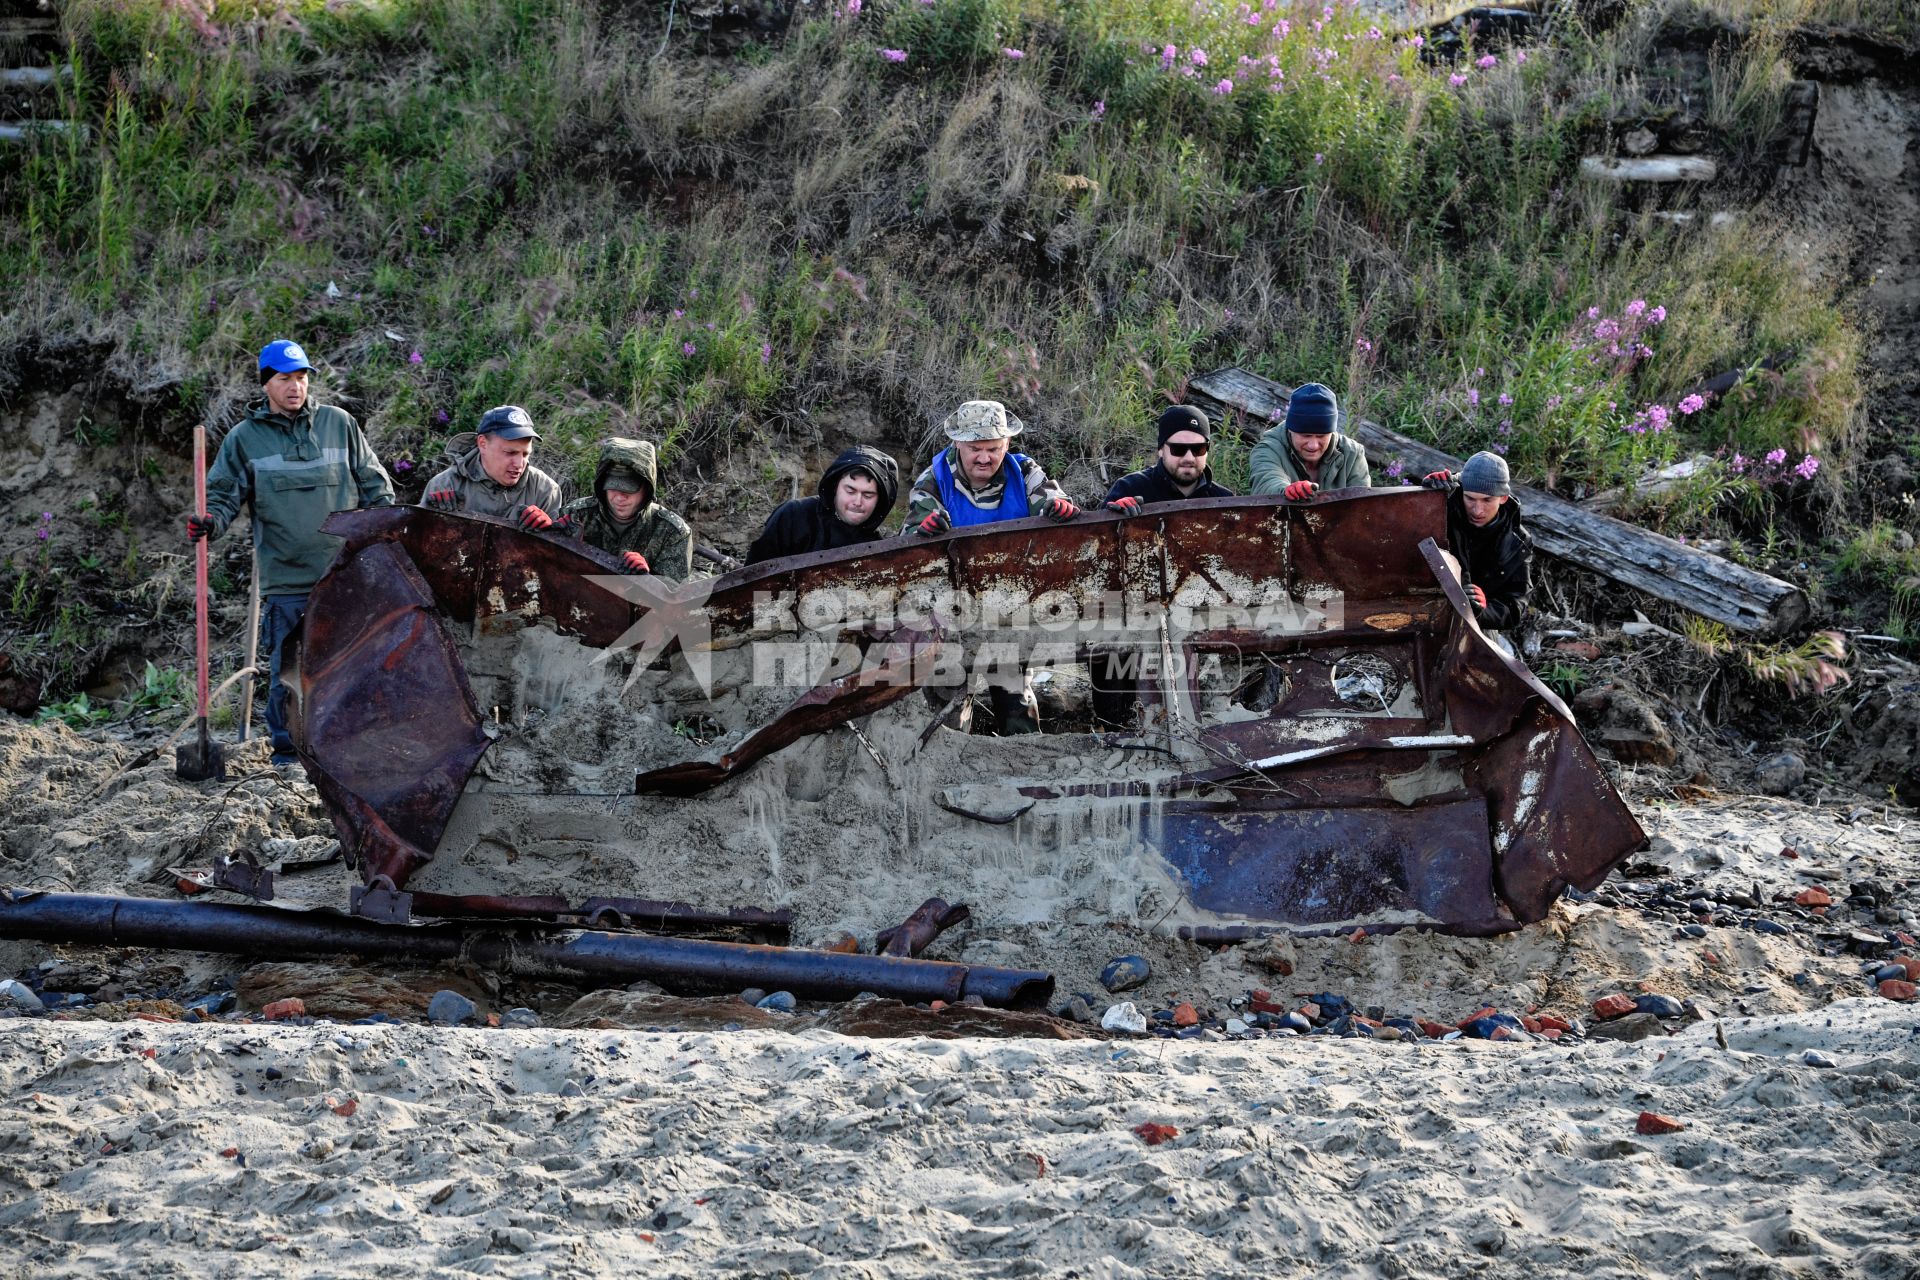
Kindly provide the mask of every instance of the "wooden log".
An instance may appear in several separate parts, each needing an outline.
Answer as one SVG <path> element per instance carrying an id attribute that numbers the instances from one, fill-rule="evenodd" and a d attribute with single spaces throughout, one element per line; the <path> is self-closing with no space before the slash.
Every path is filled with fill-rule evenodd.
<path id="1" fill-rule="evenodd" d="M 1806 623 L 1810 610 L 1806 595 L 1794 585 L 1676 541 L 1579 506 L 1553 494 L 1516 484 L 1512 490 L 1524 509 L 1526 525 L 1537 549 L 1744 633 L 1763 637 L 1792 631 Z M 1237 410 L 1256 433 L 1269 427 L 1283 411 L 1291 389 L 1232 366 L 1189 380 L 1189 400 L 1218 421 L 1227 422 Z M 1398 459 L 1413 477 L 1442 469 L 1458 472 L 1463 462 L 1441 451 L 1369 421 L 1351 422 L 1343 417 L 1342 428 L 1363 444 L 1376 468 Z"/>
<path id="2" fill-rule="evenodd" d="M 1585 157 L 1580 161 L 1579 172 L 1583 177 L 1623 182 L 1673 183 L 1678 182 L 1710 182 L 1717 174 L 1717 165 L 1709 158 L 1698 156 L 1651 156 L 1612 158 L 1600 156 Z"/>

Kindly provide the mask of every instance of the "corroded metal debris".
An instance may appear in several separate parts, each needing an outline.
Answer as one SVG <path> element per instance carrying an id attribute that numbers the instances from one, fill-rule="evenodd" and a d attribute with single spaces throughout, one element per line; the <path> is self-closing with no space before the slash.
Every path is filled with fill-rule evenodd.
<path id="1" fill-rule="evenodd" d="M 653 640 L 657 658 L 695 659 L 784 633 L 827 633 L 855 646 L 858 669 L 834 673 L 722 748 L 639 774 L 634 790 L 690 797 L 723 786 L 769 754 L 900 700 L 988 641 L 1031 655 L 1064 645 L 1079 660 L 1119 652 L 1150 660 L 1134 668 L 1141 734 L 1167 756 L 1165 775 L 1144 782 L 1073 778 L 937 797 L 945 821 L 1010 824 L 1099 807 L 1137 810 L 1140 835 L 1177 873 L 1194 906 L 1222 918 L 1321 929 L 1415 925 L 1483 935 L 1541 918 L 1567 885 L 1590 890 L 1645 839 L 1555 694 L 1478 630 L 1445 544 L 1444 495 L 1403 490 L 1354 492 L 1296 505 L 1274 498 L 1217 499 L 1148 508 L 1131 520 L 1101 512 L 1063 525 L 1036 518 L 781 560 L 675 586 L 648 579 L 622 587 L 611 560 L 574 542 L 482 518 L 401 507 L 338 514 L 327 525 L 346 545 L 311 597 L 300 661 L 295 738 L 350 857 L 369 886 L 398 893 L 432 854 L 490 739 L 454 636 L 502 635 L 536 622 L 597 648 Z M 1204 674 L 1225 662 L 1245 683 L 1225 708 Z M 1064 614 L 1101 615 L 1099 628 L 1060 626 Z"/>

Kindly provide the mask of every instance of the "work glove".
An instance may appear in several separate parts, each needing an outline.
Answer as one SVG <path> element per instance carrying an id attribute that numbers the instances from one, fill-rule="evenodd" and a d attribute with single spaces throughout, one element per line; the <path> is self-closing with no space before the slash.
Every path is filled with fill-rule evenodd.
<path id="1" fill-rule="evenodd" d="M 1113 511 L 1124 517 L 1128 517 L 1138 514 L 1141 504 L 1137 497 L 1129 495 L 1108 501 L 1104 505 L 1106 509 Z"/>
<path id="2" fill-rule="evenodd" d="M 637 574 L 645 574 L 651 572 L 648 562 L 640 553 L 633 551 L 625 551 L 622 557 L 622 563 L 629 572 Z"/>
<path id="3" fill-rule="evenodd" d="M 196 542 L 209 537 L 213 534 L 215 526 L 211 518 L 189 514 L 186 519 L 186 531 L 190 542 Z"/>
<path id="4" fill-rule="evenodd" d="M 1283 496 L 1290 501 L 1302 501 L 1312 496 L 1317 490 L 1318 486 L 1314 482 L 1306 480 L 1300 480 L 1289 483 L 1283 490 Z"/>
<path id="5" fill-rule="evenodd" d="M 424 504 L 431 509 L 443 511 L 454 511 L 459 507 L 460 501 L 457 492 L 451 489 L 432 491 L 424 495 Z"/>
<path id="6" fill-rule="evenodd" d="M 1052 521 L 1063 522 L 1070 520 L 1080 512 L 1072 501 L 1064 497 L 1056 497 L 1045 506 L 1042 513 Z"/>
<path id="7" fill-rule="evenodd" d="M 567 534 L 573 533 L 576 522 L 571 515 L 563 513 L 553 519 L 552 531 L 556 533 Z"/>
<path id="8" fill-rule="evenodd" d="M 550 529 L 554 524 L 554 519 L 536 505 L 528 504 L 522 508 L 519 521 L 522 527 L 530 531 L 540 531 Z"/>
<path id="9" fill-rule="evenodd" d="M 1477 584 L 1468 584 L 1466 590 L 1476 609 L 1483 610 L 1487 608 L 1487 598 L 1482 588 Z"/>
<path id="10" fill-rule="evenodd" d="M 916 527 L 916 532 L 919 536 L 931 537 L 947 531 L 952 527 L 950 516 L 943 508 L 935 507 Z"/>
<path id="11" fill-rule="evenodd" d="M 1421 483 L 1424 488 L 1438 490 L 1450 487 L 1452 479 L 1450 471 L 1446 469 L 1441 469 L 1424 475 Z"/>

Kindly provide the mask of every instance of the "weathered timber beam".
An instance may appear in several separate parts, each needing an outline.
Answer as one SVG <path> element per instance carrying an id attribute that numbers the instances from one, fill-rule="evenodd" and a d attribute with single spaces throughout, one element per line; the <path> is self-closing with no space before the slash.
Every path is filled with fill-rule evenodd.
<path id="1" fill-rule="evenodd" d="M 1513 486 L 1538 549 L 1744 633 L 1762 636 L 1789 632 L 1806 623 L 1810 608 L 1805 594 L 1795 585 L 1594 511 L 1539 489 Z M 1198 376 L 1189 382 L 1189 399 L 1216 419 L 1225 420 L 1233 410 L 1244 414 L 1249 425 L 1264 430 L 1286 404 L 1291 389 L 1234 366 Z M 1462 460 L 1375 423 L 1348 421 L 1342 427 L 1362 443 L 1377 466 L 1397 458 L 1414 476 L 1441 469 L 1460 470 Z"/>

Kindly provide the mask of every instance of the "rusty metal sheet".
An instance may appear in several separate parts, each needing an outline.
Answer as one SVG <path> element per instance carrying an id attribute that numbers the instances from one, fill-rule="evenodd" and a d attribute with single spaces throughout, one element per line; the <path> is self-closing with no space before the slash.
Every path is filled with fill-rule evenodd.
<path id="1" fill-rule="evenodd" d="M 433 847 L 485 741 L 448 633 L 421 620 L 435 613 L 481 628 L 540 617 L 589 644 L 612 644 L 637 623 L 697 609 L 709 620 L 716 650 L 755 640 L 768 598 L 786 601 L 791 630 L 873 634 L 873 617 L 841 619 L 831 601 L 845 593 L 922 606 L 959 590 L 1035 601 L 1035 616 L 992 637 L 1027 642 L 1048 636 L 1046 598 L 1150 604 L 1151 634 L 1175 651 L 1258 650 L 1305 675 L 1344 652 L 1376 653 L 1411 697 L 1332 727 L 1304 713 L 1338 711 L 1338 701 L 1309 678 L 1261 719 L 1187 727 L 1213 756 L 1175 761 L 1175 775 L 1144 786 L 1155 797 L 1230 786 L 1238 812 L 1224 813 L 1200 800 L 1171 800 L 1161 847 L 1194 878 L 1196 904 L 1252 918 L 1325 928 L 1343 911 L 1425 918 L 1464 932 L 1485 932 L 1541 916 L 1564 884 L 1590 885 L 1645 840 L 1556 697 L 1480 632 L 1445 552 L 1444 495 L 1401 489 L 1289 504 L 1277 497 L 1161 504 L 1131 519 L 1100 512 L 1065 524 L 1029 519 L 791 558 L 673 587 L 649 581 L 638 603 L 589 579 L 617 567 L 578 542 L 525 532 L 506 522 L 406 508 L 340 514 L 327 524 L 347 545 L 311 605 L 300 746 L 348 850 L 368 880 L 390 874 L 396 889 Z M 717 758 L 690 760 L 641 775 L 636 789 L 688 795 L 710 788 L 795 740 L 880 708 L 922 683 L 938 666 L 941 648 L 981 638 L 964 620 L 906 610 L 888 639 L 891 657 L 808 692 Z M 1191 663 L 1185 673 L 1142 685 L 1142 700 L 1167 716 L 1192 715 L 1200 702 Z M 1060 797 L 1093 796 L 1084 786 L 1063 780 Z M 986 812 L 956 799 L 955 813 Z"/>
<path id="2" fill-rule="evenodd" d="M 1159 822 L 1158 848 L 1185 880 L 1193 904 L 1209 910 L 1317 928 L 1348 927 L 1384 919 L 1407 924 L 1441 924 L 1457 932 L 1479 936 L 1513 929 L 1516 922 L 1495 898 L 1486 800 L 1473 798 L 1409 808 L 1378 806 L 1225 811 L 1172 804 L 1161 814 L 1143 811 L 1143 823 Z"/>

